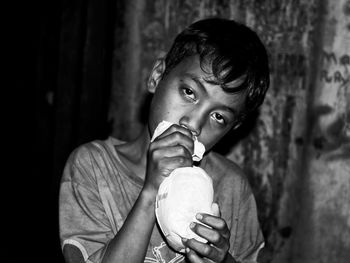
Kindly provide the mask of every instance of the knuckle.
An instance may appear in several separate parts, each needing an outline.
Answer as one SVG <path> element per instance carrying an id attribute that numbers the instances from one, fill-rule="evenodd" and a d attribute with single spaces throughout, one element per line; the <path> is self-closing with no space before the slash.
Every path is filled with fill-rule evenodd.
<path id="1" fill-rule="evenodd" d="M 192 262 L 197 262 L 195 261 L 196 259 L 195 254 L 192 252 L 190 252 L 187 256 L 191 263 Z"/>
<path id="2" fill-rule="evenodd" d="M 183 155 L 186 155 L 187 150 L 186 149 L 183 145 L 179 145 L 178 148 L 179 146 L 179 153 Z"/>
<path id="3" fill-rule="evenodd" d="M 174 133 L 174 137 L 176 140 L 180 140 L 182 137 L 183 136 L 181 132 L 177 131 L 175 132 Z"/>
<path id="4" fill-rule="evenodd" d="M 218 222 L 218 228 L 221 229 L 225 229 L 226 228 L 226 224 L 224 220 L 222 220 Z"/>
<path id="5" fill-rule="evenodd" d="M 209 245 L 205 245 L 203 248 L 203 252 L 202 252 L 204 256 L 209 256 L 211 253 L 212 247 Z"/>
<path id="6" fill-rule="evenodd" d="M 169 129 L 172 130 L 176 130 L 178 125 L 177 125 L 174 123 L 170 125 Z"/>
<path id="7" fill-rule="evenodd" d="M 221 239 L 221 235 L 217 232 L 214 232 L 212 236 L 213 241 L 214 243 L 218 243 Z"/>
<path id="8" fill-rule="evenodd" d="M 192 138 L 192 133 L 189 129 L 185 129 L 185 131 L 188 137 Z"/>
<path id="9" fill-rule="evenodd" d="M 219 217 L 216 217 L 215 224 L 215 228 L 221 231 L 226 231 L 226 222 L 223 218 Z"/>
<path id="10" fill-rule="evenodd" d="M 195 245 L 193 239 L 188 239 L 187 243 L 186 244 L 187 247 L 194 247 Z"/>
<path id="11" fill-rule="evenodd" d="M 179 157 L 178 158 L 178 162 L 181 166 L 182 165 L 186 164 L 186 158 L 181 156 Z"/>
<path id="12" fill-rule="evenodd" d="M 149 151 L 151 152 L 149 153 L 152 158 L 153 159 L 157 159 L 159 156 L 159 151 L 157 149 L 153 149 Z"/>

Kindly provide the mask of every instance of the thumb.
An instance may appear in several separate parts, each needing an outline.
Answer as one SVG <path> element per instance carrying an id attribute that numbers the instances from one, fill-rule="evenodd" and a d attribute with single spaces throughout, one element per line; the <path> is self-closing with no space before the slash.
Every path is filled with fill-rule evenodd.
<path id="1" fill-rule="evenodd" d="M 212 203 L 212 207 L 211 207 L 213 215 L 219 217 L 221 216 L 219 205 L 216 203 Z"/>

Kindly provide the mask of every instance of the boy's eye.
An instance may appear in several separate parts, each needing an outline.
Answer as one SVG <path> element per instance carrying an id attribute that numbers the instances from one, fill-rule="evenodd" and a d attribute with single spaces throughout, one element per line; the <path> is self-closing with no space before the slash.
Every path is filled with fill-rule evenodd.
<path id="1" fill-rule="evenodd" d="M 213 113 L 211 116 L 216 122 L 223 125 L 224 123 L 225 125 L 225 119 L 221 114 L 217 113 Z"/>
<path id="2" fill-rule="evenodd" d="M 189 88 L 187 87 L 183 87 L 181 88 L 184 95 L 188 98 L 192 100 L 195 100 L 195 96 L 194 92 Z"/>

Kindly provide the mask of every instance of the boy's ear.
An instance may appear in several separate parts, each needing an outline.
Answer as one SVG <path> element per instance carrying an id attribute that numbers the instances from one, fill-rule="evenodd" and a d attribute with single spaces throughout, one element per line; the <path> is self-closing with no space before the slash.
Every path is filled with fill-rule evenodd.
<path id="1" fill-rule="evenodd" d="M 165 61 L 163 57 L 159 57 L 155 62 L 150 74 L 147 84 L 147 88 L 150 93 L 154 93 L 162 77 L 165 70 Z"/>

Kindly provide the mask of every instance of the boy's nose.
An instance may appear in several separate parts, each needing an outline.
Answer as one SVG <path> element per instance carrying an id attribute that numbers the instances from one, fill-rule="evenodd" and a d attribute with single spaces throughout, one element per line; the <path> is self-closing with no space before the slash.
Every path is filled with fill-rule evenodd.
<path id="1" fill-rule="evenodd" d="M 186 115 L 181 118 L 179 122 L 180 125 L 190 130 L 192 134 L 192 135 L 197 137 L 200 135 L 201 131 L 201 126 L 202 126 L 201 122 L 199 118 L 195 116 L 190 116 Z"/>

